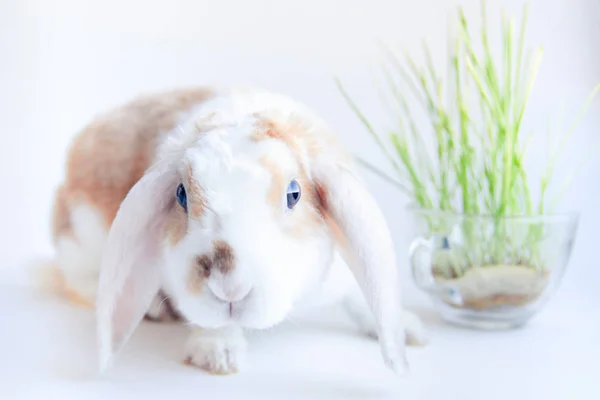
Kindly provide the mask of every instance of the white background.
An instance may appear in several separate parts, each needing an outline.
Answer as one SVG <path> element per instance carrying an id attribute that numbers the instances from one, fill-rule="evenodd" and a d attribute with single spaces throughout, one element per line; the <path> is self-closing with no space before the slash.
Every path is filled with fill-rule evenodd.
<path id="1" fill-rule="evenodd" d="M 51 253 L 49 223 L 51 197 L 62 176 L 64 154 L 71 138 L 95 115 L 142 92 L 193 84 L 251 84 L 286 93 L 309 104 L 327 119 L 350 150 L 389 171 L 376 147 L 335 88 L 333 77 L 338 75 L 358 102 L 381 126 L 386 121 L 372 82 L 377 62 L 376 40 L 383 39 L 408 49 L 419 59 L 421 40 L 428 39 L 437 66 L 443 69 L 447 22 L 461 3 L 470 19 L 477 22 L 480 1 L 410 0 L 385 1 L 381 0 L 227 1 L 147 1 L 3 0 L 0 4 L 0 115 L 2 142 L 0 149 L 0 182 L 4 194 L 0 198 L 0 276 L 11 278 L 19 274 L 23 260 Z M 534 129 L 543 135 L 564 105 L 566 122 L 572 121 L 594 85 L 600 82 L 600 2 L 593 0 L 531 0 L 527 45 L 544 45 L 545 52 L 525 121 L 525 130 Z M 600 270 L 598 266 L 598 243 L 600 158 L 594 158 L 587 164 L 569 190 L 561 209 L 581 211 L 582 219 L 569 269 L 559 293 L 549 307 L 568 311 L 578 305 L 597 313 L 582 314 L 586 320 L 600 319 Z M 406 264 L 406 198 L 394 188 L 365 171 L 366 178 L 390 223 L 397 245 L 401 267 Z M 559 174 L 570 168 L 599 137 L 600 97 L 596 98 L 567 148 Z M 488 13 L 495 28 L 501 6 L 512 12 L 521 12 L 522 1 L 488 1 Z M 420 294 L 407 279 L 408 301 L 418 302 Z M 532 157 L 528 163 L 536 172 L 544 158 Z M 592 335 L 590 345 L 600 346 L 600 337 Z M 578 341 L 577 332 L 571 332 L 571 340 Z"/>

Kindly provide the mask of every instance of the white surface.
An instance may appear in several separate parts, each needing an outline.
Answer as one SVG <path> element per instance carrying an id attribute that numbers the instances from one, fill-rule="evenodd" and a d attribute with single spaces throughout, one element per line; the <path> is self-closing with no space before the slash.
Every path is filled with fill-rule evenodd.
<path id="1" fill-rule="evenodd" d="M 49 223 L 51 196 L 62 175 L 64 154 L 72 135 L 98 113 L 143 91 L 190 84 L 241 83 L 265 86 L 303 100 L 327 118 L 350 149 L 390 171 L 376 147 L 336 90 L 331 77 L 338 74 L 372 117 L 383 116 L 370 74 L 376 62 L 373 41 L 380 37 L 406 47 L 418 57 L 422 38 L 428 38 L 437 65 L 439 51 L 445 48 L 447 13 L 455 17 L 455 7 L 462 3 L 468 15 L 477 17 L 480 0 L 378 0 L 368 1 L 306 0 L 300 2 L 179 0 L 175 1 L 108 0 L 78 1 L 5 0 L 0 3 L 0 180 L 3 190 L 0 200 L 0 280 L 18 270 L 23 260 L 50 252 Z M 569 270 L 558 295 L 526 330 L 500 333 L 471 332 L 442 325 L 408 280 L 408 300 L 422 306 L 433 333 L 430 347 L 410 350 L 411 376 L 397 381 L 383 368 L 376 344 L 352 334 L 352 325 L 340 316 L 340 328 L 325 323 L 292 329 L 291 323 L 251 341 L 250 365 L 237 377 L 208 377 L 180 365 L 182 330 L 151 326 L 141 330 L 110 381 L 89 380 L 87 372 L 95 364 L 90 316 L 10 288 L 0 290 L 0 399 L 109 398 L 176 398 L 313 398 L 477 399 L 600 399 L 598 364 L 600 357 L 600 269 L 597 260 L 598 248 L 600 156 L 585 167 L 566 196 L 563 208 L 581 210 L 582 220 Z M 596 0 L 531 0 L 528 44 L 544 44 L 545 52 L 525 121 L 525 130 L 543 134 L 565 104 L 565 122 L 572 121 L 592 86 L 600 81 L 600 3 Z M 364 174 L 391 225 L 402 266 L 406 265 L 405 197 L 370 174 Z M 564 174 L 598 137 L 600 102 L 598 98 L 576 131 L 558 173 Z M 512 11 L 520 11 L 523 0 L 487 1 L 492 20 L 502 4 Z M 531 154 L 529 162 L 535 172 L 543 159 Z"/>
<path id="2" fill-rule="evenodd" d="M 559 296 L 524 329 L 501 332 L 483 332 L 460 329 L 442 323 L 425 302 L 420 312 L 430 328 L 431 342 L 427 347 L 409 349 L 410 374 L 397 379 L 383 366 L 378 347 L 374 341 L 359 335 L 344 314 L 333 308 L 320 315 L 309 316 L 285 323 L 270 331 L 251 335 L 248 362 L 239 374 L 228 376 L 211 376 L 181 363 L 185 329 L 181 326 L 143 323 L 113 369 L 106 377 L 95 376 L 96 359 L 94 348 L 93 316 L 89 311 L 65 305 L 55 300 L 20 288 L 7 286 L 0 289 L 0 316 L 13 315 L 15 319 L 4 320 L 0 338 L 0 397 L 7 399 L 157 399 L 174 398 L 257 399 L 439 399 L 475 400 L 513 399 L 565 399 L 590 400 L 600 398 L 600 386 L 597 367 L 600 356 L 600 323 L 597 311 L 576 297 Z"/>

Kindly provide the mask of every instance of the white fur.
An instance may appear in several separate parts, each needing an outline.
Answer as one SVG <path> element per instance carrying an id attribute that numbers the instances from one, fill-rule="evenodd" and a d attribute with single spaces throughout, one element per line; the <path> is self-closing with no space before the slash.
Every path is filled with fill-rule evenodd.
<path id="1" fill-rule="evenodd" d="M 56 263 L 65 279 L 65 283 L 71 288 L 76 289 L 79 294 L 91 303 L 95 302 L 97 289 L 101 255 L 104 248 L 107 232 L 103 223 L 103 219 L 99 211 L 83 202 L 72 207 L 70 214 L 70 220 L 72 227 L 73 235 L 59 237 L 57 243 Z"/>
<path id="2" fill-rule="evenodd" d="M 283 174 L 290 180 L 297 175 L 290 150 L 278 143 L 249 146 L 243 139 L 246 131 L 230 128 L 227 133 L 215 132 L 206 134 L 202 147 L 193 147 L 185 153 L 184 159 L 193 165 L 194 176 L 206 190 L 207 201 L 210 212 L 200 220 L 189 219 L 188 235 L 172 249 L 165 248 L 165 261 L 163 277 L 167 290 L 177 298 L 178 306 L 190 321 L 206 328 L 216 328 L 229 322 L 229 305 L 218 299 L 211 290 L 203 290 L 199 295 L 192 295 L 186 289 L 189 278 L 190 266 L 196 256 L 211 252 L 213 240 L 221 239 L 233 247 L 237 262 L 234 271 L 224 276 L 217 271 L 211 274 L 208 285 L 221 291 L 233 286 L 246 285 L 245 291 L 251 290 L 250 295 L 236 306 L 243 310 L 237 321 L 246 328 L 266 328 L 280 322 L 307 290 L 319 283 L 331 256 L 331 241 L 324 230 L 303 241 L 282 234 L 281 225 L 289 224 L 284 207 L 285 191 L 281 193 L 281 215 L 275 219 L 272 208 L 266 201 L 272 178 L 271 173 L 259 165 L 256 158 L 271 151 Z"/>
<path id="3" fill-rule="evenodd" d="M 186 344 L 186 348 L 187 360 L 192 364 L 216 374 L 229 374 L 237 372 L 240 368 L 245 360 L 247 345 L 242 329 L 236 325 L 230 325 L 214 330 L 198 328 L 192 328 L 190 336 Z"/>
<path id="4" fill-rule="evenodd" d="M 119 209 L 110 229 L 101 261 L 97 301 L 98 343 L 100 350 L 100 366 L 102 371 L 111 364 L 113 354 L 119 352 L 143 317 L 160 288 L 160 268 L 164 261 L 159 246 L 167 221 L 166 211 L 173 202 L 172 197 L 176 187 L 176 173 L 171 166 L 172 159 L 167 158 L 145 171 L 145 175 L 132 187 Z"/>
<path id="5" fill-rule="evenodd" d="M 322 160 L 323 165 L 319 170 L 318 178 L 332 183 L 328 185 L 330 207 L 333 219 L 339 223 L 341 229 L 345 234 L 344 242 L 341 247 L 342 255 L 348 264 L 365 296 L 374 319 L 375 327 L 380 344 L 383 357 L 387 365 L 398 374 L 403 373 L 408 367 L 405 352 L 405 325 L 402 318 L 400 290 L 394 247 L 384 218 L 376 202 L 351 170 L 335 165 L 335 161 Z"/>
<path id="6" fill-rule="evenodd" d="M 328 128 L 311 110 L 286 97 L 261 91 L 241 90 L 227 93 L 198 107 L 158 146 L 155 162 L 125 198 L 105 242 L 85 232 L 76 232 L 87 241 L 106 246 L 102 258 L 98 296 L 98 323 L 102 370 L 109 365 L 113 355 L 124 345 L 146 311 L 151 308 L 157 292 L 162 287 L 180 313 L 194 326 L 187 349 L 192 363 L 223 374 L 237 370 L 245 345 L 241 328 L 262 329 L 276 325 L 300 305 L 308 306 L 319 291 L 326 296 L 312 303 L 342 300 L 365 332 L 378 337 L 385 363 L 397 373 L 405 368 L 404 344 L 406 332 L 413 341 L 426 341 L 419 319 L 402 311 L 393 246 L 383 215 L 362 183 L 342 160 L 342 151 L 327 141 Z M 267 154 L 288 182 L 299 175 L 295 154 L 281 141 L 252 141 L 249 136 L 256 131 L 256 113 L 272 121 L 284 122 L 291 118 L 300 118 L 321 142 L 319 157 L 312 160 L 307 152 L 300 153 L 300 163 L 310 176 L 326 184 L 330 216 L 345 234 L 346 243 L 335 243 L 326 224 L 301 240 L 287 233 L 295 227 L 294 212 L 308 206 L 301 199 L 293 212 L 287 209 L 283 189 L 279 210 L 274 210 L 267 200 L 272 180 L 272 173 L 258 162 Z M 204 190 L 207 211 L 199 218 L 188 218 L 188 229 L 183 239 L 173 246 L 162 236 L 170 208 L 179 206 L 175 200 L 176 187 L 182 182 L 187 186 L 187 167 Z M 214 240 L 224 240 L 235 253 L 235 268 L 227 275 L 213 269 L 206 284 L 196 294 L 188 289 L 190 273 L 198 256 L 212 254 Z M 88 255 L 90 259 L 98 258 L 98 248 L 94 247 Z M 89 263 L 91 272 L 98 264 Z"/>

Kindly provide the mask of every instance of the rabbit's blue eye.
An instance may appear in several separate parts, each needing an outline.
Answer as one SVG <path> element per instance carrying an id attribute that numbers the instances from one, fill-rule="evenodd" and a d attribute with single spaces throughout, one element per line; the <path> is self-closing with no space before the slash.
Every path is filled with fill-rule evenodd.
<path id="1" fill-rule="evenodd" d="M 287 205 L 288 209 L 293 209 L 293 207 L 297 204 L 300 199 L 301 195 L 301 191 L 300 186 L 295 180 L 292 180 L 288 186 L 287 191 Z"/>
<path id="2" fill-rule="evenodd" d="M 186 212 L 187 210 L 187 197 L 185 189 L 183 185 L 184 184 L 180 184 L 177 189 L 177 194 L 176 194 L 178 202 L 182 207 Z"/>

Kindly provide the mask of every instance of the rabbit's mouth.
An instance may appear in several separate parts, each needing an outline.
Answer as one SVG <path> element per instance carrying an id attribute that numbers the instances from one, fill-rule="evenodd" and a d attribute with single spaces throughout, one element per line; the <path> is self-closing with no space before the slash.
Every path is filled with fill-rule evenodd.
<path id="1" fill-rule="evenodd" d="M 248 302 L 252 299 L 248 296 L 247 296 L 238 301 L 233 301 L 228 303 L 226 307 L 227 316 L 230 321 L 239 323 L 246 319 L 246 314 L 248 310 Z"/>
<path id="2" fill-rule="evenodd" d="M 242 302 L 230 302 L 228 306 L 228 311 L 229 319 L 234 320 L 234 321 L 238 319 L 242 316 L 243 308 L 243 304 L 239 304 Z"/>

